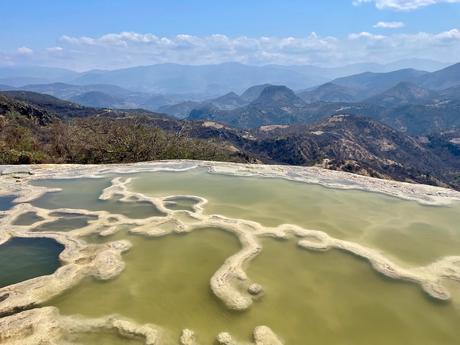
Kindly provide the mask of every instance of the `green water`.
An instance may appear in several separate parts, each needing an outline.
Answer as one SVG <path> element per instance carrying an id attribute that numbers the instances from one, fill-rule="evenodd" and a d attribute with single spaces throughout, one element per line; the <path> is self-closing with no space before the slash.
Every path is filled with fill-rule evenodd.
<path id="1" fill-rule="evenodd" d="M 435 302 L 424 295 L 417 286 L 385 279 L 373 271 L 367 263 L 343 253 L 333 252 L 318 254 L 299 249 L 293 243 L 264 240 L 264 252 L 250 266 L 248 272 L 251 278 L 265 287 L 265 295 L 246 312 L 230 312 L 212 294 L 209 287 L 209 279 L 228 256 L 237 250 L 238 244 L 230 235 L 218 230 L 199 230 L 198 232 L 180 236 L 171 236 L 160 239 L 149 239 L 130 237 L 134 245 L 132 251 L 126 255 L 127 269 L 115 280 L 101 283 L 90 279 L 51 302 L 65 314 L 81 314 L 92 318 L 116 312 L 142 323 L 155 323 L 165 327 L 178 337 L 182 328 L 190 328 L 196 331 L 203 344 L 213 344 L 213 340 L 219 331 L 228 331 L 244 340 L 249 340 L 253 328 L 259 325 L 268 325 L 289 344 L 318 343 L 332 345 L 346 344 L 363 345 L 373 344 L 444 345 L 457 344 L 460 337 L 460 311 L 452 304 Z"/>
<path id="2" fill-rule="evenodd" d="M 445 255 L 460 255 L 460 204 L 447 207 L 438 207 L 422 206 L 415 202 L 401 200 L 383 195 L 361 191 L 328 189 L 320 186 L 293 182 L 280 179 L 270 179 L 226 176 L 206 173 L 202 170 L 194 170 L 184 173 L 143 173 L 130 184 L 131 189 L 152 196 L 165 196 L 177 194 L 198 195 L 209 200 L 204 210 L 209 214 L 221 214 L 230 217 L 254 220 L 268 226 L 274 226 L 286 223 L 296 224 L 306 228 L 322 230 L 337 238 L 351 240 L 380 249 L 394 258 L 414 265 L 427 264 Z"/>
<path id="3" fill-rule="evenodd" d="M 49 214 L 53 216 L 60 217 L 58 220 L 41 225 L 33 229 L 33 231 L 52 231 L 65 232 L 85 227 L 89 224 L 89 221 L 96 220 L 97 218 L 96 216 L 86 215 L 73 214 L 69 213 L 62 213 L 56 212 Z"/>
<path id="4" fill-rule="evenodd" d="M 211 340 L 216 336 L 215 332 L 231 320 L 233 316 L 211 292 L 209 282 L 211 277 L 227 258 L 239 250 L 239 242 L 231 235 L 220 230 L 202 229 L 190 234 L 169 236 L 158 239 L 148 239 L 141 236 L 128 236 L 129 240 L 133 243 L 133 247 L 124 257 L 126 269 L 115 281 L 101 282 L 90 279 L 52 301 L 49 305 L 55 305 L 65 314 L 82 314 L 86 316 L 99 317 L 116 312 L 142 323 L 154 323 L 167 328 L 179 336 L 181 330 L 188 327 L 197 331 L 203 339 Z"/>
<path id="5" fill-rule="evenodd" d="M 144 202 L 128 203 L 117 200 L 100 200 L 99 197 L 104 189 L 110 186 L 111 178 L 96 179 L 88 178 L 83 179 L 59 179 L 35 181 L 33 184 L 39 186 L 44 186 L 52 188 L 62 188 L 63 192 L 48 193 L 42 197 L 32 202 L 33 205 L 42 208 L 50 209 L 65 208 L 81 209 L 82 208 L 93 211 L 108 211 L 115 214 L 121 214 L 131 218 L 144 218 L 163 215 L 159 210 L 155 208 L 152 204 Z"/>
<path id="6" fill-rule="evenodd" d="M 181 197 L 172 197 L 165 200 L 166 202 L 165 206 L 169 209 L 172 210 L 182 210 L 194 212 L 194 207 L 197 203 L 197 201 L 193 199 L 189 198 Z"/>
<path id="7" fill-rule="evenodd" d="M 0 288 L 6 286 L 39 276 L 51 274 L 60 266 L 59 255 L 64 249 L 62 245 L 51 239 L 33 238 L 13 238 L 0 246 Z"/>
<path id="8" fill-rule="evenodd" d="M 43 218 L 39 216 L 34 212 L 28 212 L 22 214 L 18 217 L 16 219 L 13 223 L 14 225 L 18 225 L 22 226 L 31 225 L 39 221 L 45 220 Z"/>
<path id="9" fill-rule="evenodd" d="M 369 264 L 350 255 L 337 251 L 322 253 L 314 253 L 299 249 L 294 244 L 266 240 L 264 244 L 264 251 L 249 268 L 248 272 L 251 278 L 265 286 L 266 294 L 263 299 L 256 303 L 251 313 L 257 314 L 263 324 L 274 325 L 274 330 L 280 333 L 289 345 L 307 343 L 305 339 L 314 344 L 340 345 L 345 344 L 363 345 L 374 344 L 439 345 L 458 344 L 460 337 L 460 311 L 457 305 L 435 302 L 429 298 L 415 285 L 387 279 L 372 270 Z"/>
<path id="10" fill-rule="evenodd" d="M 126 238 L 132 242 L 133 248 L 123 256 L 127 267 L 118 278 L 104 282 L 88 279 L 48 303 L 67 315 L 81 314 L 92 318 L 116 313 L 140 323 L 151 323 L 166 327 L 177 340 L 183 327 L 193 329 L 203 345 L 214 344 L 215 336 L 222 331 L 229 331 L 239 339 L 248 341 L 255 326 L 268 325 L 288 344 L 363 345 L 407 344 L 412 345 L 458 345 L 460 340 L 460 300 L 440 303 L 430 298 L 416 285 L 387 279 L 374 271 L 367 262 L 342 252 L 314 253 L 298 248 L 293 241 L 263 240 L 264 250 L 246 270 L 251 280 L 263 285 L 265 292 L 248 311 L 231 312 L 211 293 L 209 279 L 226 259 L 241 248 L 238 241 L 230 234 L 218 229 L 202 229 L 186 235 L 172 235 L 154 239 L 126 234 L 126 229 L 106 239 L 96 235 L 86 237 L 95 243 Z M 199 170 L 182 173 L 159 173 L 139 174 L 129 188 L 152 196 L 197 195 L 207 198 L 206 213 L 254 220 L 268 226 L 290 223 L 325 231 L 336 237 L 353 240 L 377 248 L 408 265 L 429 263 L 444 255 L 460 255 L 460 206 L 430 207 L 377 194 L 357 191 L 344 191 L 275 179 L 241 178 L 208 174 Z M 106 186 L 108 179 L 90 180 L 91 186 L 84 180 L 51 181 L 52 186 L 59 184 L 65 191 L 46 195 L 34 203 L 42 207 L 53 206 L 109 210 L 113 203 L 101 204 L 97 197 Z M 121 340 L 117 335 L 93 335 L 84 336 L 84 344 L 118 344 Z M 454 297 L 460 297 L 460 284 L 449 282 Z M 136 204 L 118 202 L 125 215 Z M 189 200 L 176 200 L 176 209 L 187 209 Z M 138 214 L 139 219 L 147 217 L 151 210 L 142 209 Z M 42 186 L 51 182 L 41 181 Z"/>

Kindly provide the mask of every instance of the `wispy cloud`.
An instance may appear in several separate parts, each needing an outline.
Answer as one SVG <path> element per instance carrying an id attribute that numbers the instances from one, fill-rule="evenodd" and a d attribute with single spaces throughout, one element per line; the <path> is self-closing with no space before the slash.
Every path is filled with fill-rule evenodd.
<path id="1" fill-rule="evenodd" d="M 366 3 L 374 3 L 378 9 L 389 9 L 401 11 L 408 11 L 415 10 L 419 8 L 437 4 L 444 3 L 460 3 L 460 0 L 354 0 L 353 5 L 357 6 Z"/>
<path id="2" fill-rule="evenodd" d="M 17 53 L 21 55 L 31 55 L 35 52 L 32 49 L 24 46 L 22 47 L 21 47 L 17 49 Z"/>
<path id="3" fill-rule="evenodd" d="M 380 21 L 374 25 L 374 28 L 391 29 L 397 29 L 402 28 L 406 25 L 402 22 L 386 22 Z"/>
<path id="4" fill-rule="evenodd" d="M 64 49 L 62 47 L 56 46 L 54 47 L 50 47 L 46 49 L 49 52 L 62 52 Z"/>
<path id="5" fill-rule="evenodd" d="M 455 29 L 438 33 L 421 32 L 412 34 L 377 34 L 369 32 L 352 33 L 344 37 L 323 36 L 313 33 L 303 37 L 232 37 L 218 34 L 207 36 L 182 35 L 163 37 L 148 33 L 144 34 L 132 32 L 110 33 L 96 37 L 86 37 L 62 36 L 59 40 L 59 46 L 33 51 L 26 47 L 12 53 L 0 52 L 0 64 L 22 63 L 58 66 L 81 70 L 95 68 L 115 68 L 162 63 L 199 64 L 211 64 L 231 61 L 252 64 L 311 64 L 327 66 L 337 66 L 351 63 L 366 62 L 386 63 L 400 59 L 421 58 L 444 61 L 460 55 L 460 29 Z"/>

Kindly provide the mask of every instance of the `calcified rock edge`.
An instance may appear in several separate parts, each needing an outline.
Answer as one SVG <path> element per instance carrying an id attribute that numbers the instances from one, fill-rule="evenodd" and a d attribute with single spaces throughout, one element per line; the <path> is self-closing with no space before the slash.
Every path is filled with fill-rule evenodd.
<path id="1" fill-rule="evenodd" d="M 132 219 L 125 216 L 104 211 L 90 211 L 82 209 L 58 209 L 50 210 L 34 207 L 29 202 L 48 192 L 55 192 L 59 190 L 33 186 L 28 182 L 35 179 L 56 178 L 105 177 L 107 173 L 116 174 L 161 171 L 184 171 L 200 167 L 205 168 L 211 173 L 239 176 L 251 176 L 280 178 L 307 183 L 316 183 L 330 188 L 363 190 L 381 193 L 429 205 L 444 205 L 460 200 L 460 193 L 442 188 L 381 180 L 340 172 L 303 167 L 251 165 L 187 161 L 168 161 L 162 162 L 115 165 L 84 166 L 76 165 L 53 165 L 22 167 L 4 167 L 0 179 L 0 195 L 16 195 L 16 206 L 5 212 L 0 220 L 0 245 L 13 237 L 38 237 L 51 238 L 66 246 L 60 256 L 62 266 L 53 274 L 32 279 L 0 289 L 0 342 L 7 344 L 73 344 L 69 337 L 73 334 L 110 331 L 124 336 L 143 340 L 145 344 L 157 344 L 170 343 L 170 335 L 156 325 L 139 325 L 122 317 L 112 315 L 99 319 L 86 319 L 69 316 L 61 316 L 55 307 L 39 307 L 51 298 L 76 285 L 84 278 L 90 276 L 103 280 L 111 279 L 121 273 L 125 267 L 121 255 L 131 247 L 130 241 L 124 240 L 101 244 L 88 244 L 80 238 L 89 234 L 110 235 L 119 230 L 121 225 L 129 225 L 131 233 L 157 237 L 174 233 L 184 233 L 203 228 L 213 228 L 225 230 L 235 235 L 241 243 L 241 250 L 227 259 L 219 270 L 215 272 L 210 281 L 211 290 L 229 309 L 246 310 L 263 291 L 262 286 L 250 280 L 245 271 L 246 266 L 263 250 L 259 240 L 264 237 L 281 238 L 297 238 L 299 247 L 316 251 L 339 249 L 368 260 L 375 270 L 388 277 L 418 284 L 427 294 L 436 299 L 449 300 L 450 293 L 441 282 L 446 279 L 460 281 L 460 257 L 445 257 L 427 266 L 407 268 L 391 261 L 378 251 L 353 242 L 336 239 L 322 231 L 306 229 L 290 224 L 285 224 L 275 227 L 265 227 L 256 222 L 242 219 L 234 219 L 218 215 L 208 215 L 203 212 L 207 200 L 198 196 L 183 196 L 151 197 L 130 191 L 127 186 L 131 178 L 117 177 L 112 180 L 112 185 L 104 190 L 100 196 L 101 201 L 117 197 L 125 203 L 149 202 L 165 215 L 141 219 Z M 33 232 L 36 227 L 58 220 L 61 212 L 95 217 L 85 227 L 67 232 Z M 283 343 L 267 326 L 260 326 L 253 331 L 255 345 L 278 345 Z M 186 198 L 194 201 L 193 211 L 171 210 L 167 206 L 174 202 L 174 198 Z M 15 225 L 15 219 L 31 211 L 43 219 L 28 226 Z M 178 341 L 181 345 L 194 345 L 199 344 L 193 330 L 184 329 Z M 242 345 L 226 332 L 217 334 L 216 342 L 226 345 Z"/>

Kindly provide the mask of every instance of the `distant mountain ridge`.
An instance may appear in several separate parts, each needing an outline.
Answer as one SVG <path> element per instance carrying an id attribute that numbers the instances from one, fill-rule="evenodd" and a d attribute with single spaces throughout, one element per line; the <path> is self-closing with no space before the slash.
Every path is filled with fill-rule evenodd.
<path id="1" fill-rule="evenodd" d="M 306 102 L 289 89 L 283 86 L 267 86 L 257 99 L 245 106 L 231 110 L 222 110 L 215 107 L 204 106 L 193 109 L 188 118 L 192 120 L 209 120 L 224 123 L 230 126 L 241 128 L 252 129 L 262 126 L 281 125 L 312 124 L 334 114 L 348 114 L 367 117 L 375 119 L 396 129 L 414 135 L 421 135 L 453 129 L 460 128 L 460 89 L 452 88 L 444 91 L 446 94 L 425 89 L 412 83 L 403 82 L 361 102 L 332 102 L 318 101 L 310 103 Z M 314 89 L 313 94 L 319 94 Z M 305 96 L 305 92 L 300 94 Z"/>
<path id="2" fill-rule="evenodd" d="M 21 87 L 29 84 L 39 84 L 64 83 L 81 85 L 96 84 L 112 84 L 132 91 L 167 94 L 203 94 L 207 99 L 233 91 L 239 93 L 254 85 L 269 84 L 280 84 L 295 89 L 303 89 L 328 82 L 334 79 L 365 72 L 381 73 L 410 68 L 429 71 L 436 71 L 448 66 L 448 64 L 430 60 L 420 59 L 410 59 L 393 62 L 385 65 L 373 63 L 361 63 L 336 67 L 324 67 L 309 65 L 270 65 L 256 66 L 230 62 L 213 65 L 200 65 L 194 66 L 174 64 L 161 64 L 146 66 L 141 66 L 112 70 L 92 70 L 84 72 L 77 72 L 60 68 L 33 66 L 0 67 L 0 84 Z"/>
<path id="3" fill-rule="evenodd" d="M 298 93 L 298 96 L 308 103 L 323 102 L 353 102 L 358 99 L 359 91 L 354 89 L 343 86 L 331 82 L 322 85 L 312 90 L 303 91 Z"/>

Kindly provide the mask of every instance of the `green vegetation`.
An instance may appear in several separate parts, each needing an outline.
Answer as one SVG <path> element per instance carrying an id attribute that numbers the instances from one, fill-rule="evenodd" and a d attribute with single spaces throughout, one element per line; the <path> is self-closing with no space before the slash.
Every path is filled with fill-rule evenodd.
<path id="1" fill-rule="evenodd" d="M 242 161 L 239 155 L 231 152 L 214 142 L 190 138 L 179 133 L 168 133 L 158 128 L 149 127 L 139 118 L 95 118 L 73 119 L 66 121 L 54 120 L 46 126 L 42 126 L 36 123 L 35 119 L 10 113 L 6 116 L 0 116 L 0 164 L 66 163 L 96 164 L 103 163 L 123 163 L 167 159 L 192 159 L 234 161 Z"/>

